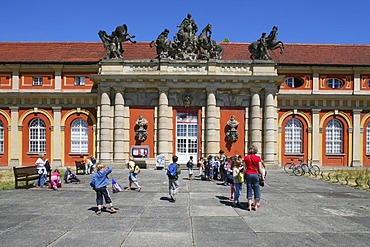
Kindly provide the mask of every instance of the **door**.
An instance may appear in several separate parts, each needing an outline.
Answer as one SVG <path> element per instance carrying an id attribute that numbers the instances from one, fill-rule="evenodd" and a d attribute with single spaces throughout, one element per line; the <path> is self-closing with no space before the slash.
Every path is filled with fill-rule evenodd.
<path id="1" fill-rule="evenodd" d="M 198 148 L 198 116 L 196 112 L 177 112 L 176 115 L 176 154 L 179 159 L 177 163 L 184 164 L 189 160 L 190 156 L 193 156 L 193 160 L 197 162 L 198 156 L 197 158 Z"/>

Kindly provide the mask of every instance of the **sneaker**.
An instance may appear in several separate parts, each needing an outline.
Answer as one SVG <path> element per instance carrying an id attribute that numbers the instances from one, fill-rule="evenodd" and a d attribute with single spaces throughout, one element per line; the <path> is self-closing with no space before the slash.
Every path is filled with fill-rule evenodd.
<path id="1" fill-rule="evenodd" d="M 140 192 L 142 187 L 141 185 L 139 188 L 138 186 L 138 192 Z"/>
<path id="2" fill-rule="evenodd" d="M 110 213 L 113 214 L 117 212 L 115 208 L 113 207 L 110 208 Z"/>

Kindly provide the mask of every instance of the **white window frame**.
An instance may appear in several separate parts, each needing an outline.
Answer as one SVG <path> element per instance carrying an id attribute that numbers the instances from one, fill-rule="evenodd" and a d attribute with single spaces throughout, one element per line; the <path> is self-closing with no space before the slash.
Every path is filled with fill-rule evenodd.
<path id="1" fill-rule="evenodd" d="M 0 121 L 0 153 L 4 153 L 4 126 L 2 121 Z"/>
<path id="2" fill-rule="evenodd" d="M 42 86 L 43 84 L 43 78 L 41 77 L 33 77 L 33 86 Z"/>
<path id="3" fill-rule="evenodd" d="M 327 80 L 326 83 L 327 86 L 333 89 L 338 89 L 343 87 L 344 86 L 344 82 L 342 80 L 335 78 L 331 78 Z"/>
<path id="4" fill-rule="evenodd" d="M 342 122 L 336 119 L 332 119 L 327 123 L 326 128 L 326 154 L 343 154 L 343 127 Z"/>
<path id="5" fill-rule="evenodd" d="M 39 118 L 35 118 L 30 122 L 29 127 L 29 152 L 34 153 L 45 153 L 46 151 L 46 126 L 45 122 L 41 119 Z"/>
<path id="6" fill-rule="evenodd" d="M 81 118 L 76 118 L 71 124 L 71 152 L 74 153 L 80 153 L 80 154 L 84 153 L 88 153 L 88 140 L 89 142 L 88 133 L 88 125 L 87 121 Z"/>
<path id="7" fill-rule="evenodd" d="M 303 125 L 301 121 L 295 118 L 291 118 L 293 119 L 288 120 L 285 126 L 285 153 L 302 153 L 302 147 L 303 129 Z"/>
<path id="8" fill-rule="evenodd" d="M 286 85 L 292 88 L 298 88 L 304 85 L 304 81 L 300 78 L 290 77 L 289 79 L 288 77 L 285 81 Z M 298 87 L 297 84 L 299 84 L 295 82 L 298 80 L 300 81 L 300 85 Z"/>
<path id="9" fill-rule="evenodd" d="M 366 154 L 369 155 L 370 155 L 370 122 L 369 122 L 366 127 Z"/>
<path id="10" fill-rule="evenodd" d="M 75 78 L 74 85 L 77 86 L 84 86 L 86 82 L 86 77 L 82 76 L 76 76 Z"/>

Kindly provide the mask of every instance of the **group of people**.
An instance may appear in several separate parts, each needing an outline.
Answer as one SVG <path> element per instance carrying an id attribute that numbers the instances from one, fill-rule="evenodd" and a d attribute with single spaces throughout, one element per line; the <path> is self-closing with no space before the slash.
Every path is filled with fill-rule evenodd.
<path id="1" fill-rule="evenodd" d="M 261 196 L 260 183 L 265 180 L 265 169 L 264 164 L 259 155 L 257 155 L 258 149 L 252 144 L 248 149 L 248 154 L 244 157 L 239 155 L 227 157 L 222 149 L 219 152 L 219 156 L 214 156 L 210 155 L 207 157 L 201 157 L 198 161 L 197 165 L 199 168 L 199 176 L 204 180 L 222 180 L 224 185 L 229 185 L 231 189 L 231 194 L 229 198 L 233 203 L 233 207 L 240 205 L 240 197 L 243 185 L 244 182 L 247 188 L 246 197 L 248 201 L 248 210 L 257 210 L 260 206 L 260 200 Z M 189 179 L 191 179 L 192 169 L 188 168 L 189 172 Z M 192 160 L 192 156 L 188 163 Z"/>

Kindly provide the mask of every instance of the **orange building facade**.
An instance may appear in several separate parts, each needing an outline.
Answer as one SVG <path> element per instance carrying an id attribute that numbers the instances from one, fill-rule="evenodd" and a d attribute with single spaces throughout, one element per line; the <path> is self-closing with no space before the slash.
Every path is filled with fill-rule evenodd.
<path id="1" fill-rule="evenodd" d="M 149 165 L 155 165 L 157 155 L 164 155 L 168 162 L 173 154 L 179 155 L 180 163 L 186 163 L 190 156 L 197 158 L 210 154 L 216 156 L 221 149 L 228 155 L 244 155 L 249 144 L 254 144 L 267 165 L 280 167 L 292 159 L 303 158 L 321 166 L 370 166 L 370 45 L 311 45 L 287 44 L 283 54 L 271 51 L 272 61 L 249 61 L 248 44 L 234 43 L 223 43 L 224 53 L 222 60 L 196 61 L 155 60 L 156 54 L 145 42 L 125 45 L 124 59 L 103 60 L 104 50 L 101 43 L 0 43 L 0 166 L 24 166 L 33 165 L 39 154 L 44 152 L 54 167 L 69 166 L 81 160 L 81 155 L 93 155 L 102 162 L 117 165 L 124 164 L 130 155 Z M 230 121 L 232 117 L 237 121 L 236 127 L 231 128 Z M 146 125 L 137 124 L 140 118 L 146 119 Z M 140 136 L 140 131 L 145 133 L 144 137 Z"/>

